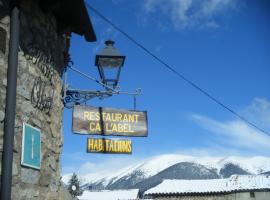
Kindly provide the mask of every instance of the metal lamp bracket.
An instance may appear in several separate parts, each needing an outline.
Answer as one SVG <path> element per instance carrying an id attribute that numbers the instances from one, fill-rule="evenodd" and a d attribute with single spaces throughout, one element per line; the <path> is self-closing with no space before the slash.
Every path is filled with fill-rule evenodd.
<path id="1" fill-rule="evenodd" d="M 100 99 L 104 99 L 112 96 L 116 94 L 121 94 L 133 96 L 134 104 L 134 110 L 136 110 L 136 100 L 137 96 L 141 94 L 143 89 L 139 88 L 134 92 L 126 92 L 120 91 L 120 87 L 115 87 L 113 88 L 90 76 L 84 73 L 73 67 L 73 62 L 69 61 L 67 66 L 64 71 L 62 99 L 65 107 L 68 108 L 73 108 L 74 105 L 79 105 L 84 104 L 91 99 L 98 97 Z M 101 91 L 97 90 L 88 90 L 74 89 L 70 87 L 67 83 L 67 69 L 73 70 L 73 71 L 86 78 L 99 84 L 105 88 L 106 89 Z"/>

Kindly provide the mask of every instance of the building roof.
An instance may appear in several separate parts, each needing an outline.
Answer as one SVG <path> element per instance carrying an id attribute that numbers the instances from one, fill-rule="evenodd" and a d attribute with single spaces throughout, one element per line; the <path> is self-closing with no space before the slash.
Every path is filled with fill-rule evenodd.
<path id="1" fill-rule="evenodd" d="M 84 191 L 83 195 L 79 197 L 79 200 L 133 200 L 137 199 L 138 195 L 139 189 L 131 189 L 129 190 L 110 190 L 92 191 Z"/>
<path id="2" fill-rule="evenodd" d="M 84 0 L 39 0 L 37 1 L 42 10 L 46 12 L 50 12 L 55 16 L 57 23 L 58 31 L 62 31 L 68 29 L 72 32 L 76 33 L 85 37 L 86 41 L 87 41 L 91 42 L 96 41 L 96 36 L 90 19 L 85 5 Z M 20 5 L 20 3 L 24 0 L 12 0 L 11 3 L 13 6 L 16 5 Z"/>
<path id="3" fill-rule="evenodd" d="M 234 175 L 229 178 L 225 179 L 219 179 L 197 180 L 165 180 L 160 184 L 155 187 L 148 190 L 143 194 L 147 196 L 156 195 L 167 195 L 178 194 L 182 195 L 201 194 L 225 193 L 229 193 L 239 191 L 261 190 L 265 190 L 270 189 L 270 176 L 265 176 L 257 175 L 259 176 L 251 175 Z"/>
<path id="4" fill-rule="evenodd" d="M 67 27 L 71 28 L 71 31 L 84 36 L 87 41 L 96 41 L 96 36 L 90 19 L 87 10 L 85 6 L 84 0 L 39 0 L 41 7 L 52 12 L 55 16 L 58 24 L 58 28 L 63 29 Z"/>

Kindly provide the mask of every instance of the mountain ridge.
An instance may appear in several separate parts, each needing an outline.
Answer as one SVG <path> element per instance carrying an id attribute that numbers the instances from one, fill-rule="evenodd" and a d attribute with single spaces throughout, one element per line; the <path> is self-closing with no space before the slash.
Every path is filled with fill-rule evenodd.
<path id="1" fill-rule="evenodd" d="M 226 178 L 234 174 L 242 175 L 257 174 L 262 174 L 269 175 L 270 169 L 270 158 L 261 156 L 247 157 L 234 156 L 226 157 L 206 157 L 190 156 L 175 154 L 168 154 L 151 158 L 121 170 L 108 176 L 104 176 L 98 179 L 93 180 L 89 179 L 84 180 L 83 188 L 96 190 L 103 189 L 126 189 L 139 188 L 141 193 L 142 192 L 160 183 L 164 179 L 201 179 L 222 178 Z"/>

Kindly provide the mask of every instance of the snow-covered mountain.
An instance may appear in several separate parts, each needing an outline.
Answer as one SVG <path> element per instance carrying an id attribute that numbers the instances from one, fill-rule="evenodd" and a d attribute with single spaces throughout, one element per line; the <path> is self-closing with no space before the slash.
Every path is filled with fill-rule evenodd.
<path id="1" fill-rule="evenodd" d="M 83 189 L 124 189 L 139 188 L 141 192 L 142 192 L 162 182 L 163 179 L 201 179 L 224 178 L 228 177 L 234 174 L 244 175 L 245 174 L 270 174 L 270 158 L 258 156 L 256 157 L 238 157 L 234 156 L 228 157 L 200 157 L 180 155 L 171 154 L 169 155 L 163 155 L 151 158 L 133 166 L 128 167 L 110 175 L 98 178 L 85 178 Z"/>

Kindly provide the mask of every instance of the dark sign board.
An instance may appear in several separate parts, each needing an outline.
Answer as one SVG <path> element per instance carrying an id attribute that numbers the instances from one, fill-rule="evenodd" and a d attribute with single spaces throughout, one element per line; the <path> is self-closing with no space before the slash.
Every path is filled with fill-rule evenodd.
<path id="1" fill-rule="evenodd" d="M 72 131 L 76 133 L 82 134 L 103 135 L 131 136 L 143 137 L 147 136 L 148 132 L 147 123 L 147 113 L 140 111 L 133 111 L 125 110 L 110 108 L 105 108 L 99 107 L 99 108 L 88 106 L 80 106 L 78 105 L 73 107 L 73 112 Z"/>
<path id="2" fill-rule="evenodd" d="M 87 152 L 90 153 L 100 153 L 119 154 L 131 154 L 132 152 L 132 144 L 131 140 L 115 139 L 97 138 L 88 138 L 87 143 Z"/>

